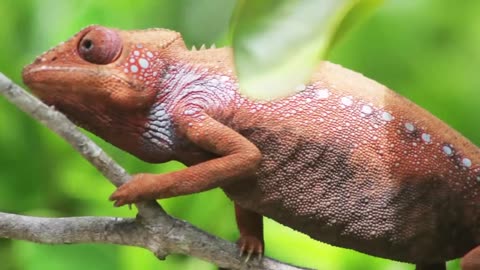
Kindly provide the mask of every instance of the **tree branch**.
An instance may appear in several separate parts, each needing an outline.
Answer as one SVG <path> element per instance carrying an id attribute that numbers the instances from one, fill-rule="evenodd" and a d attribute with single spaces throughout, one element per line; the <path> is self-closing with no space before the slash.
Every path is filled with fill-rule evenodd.
<path id="1" fill-rule="evenodd" d="M 45 218 L 25 216 L 5 213 L 0 213 L 0 237 L 19 239 L 41 243 L 57 244 L 74 243 L 107 243 L 142 247 L 152 251 L 160 260 L 172 253 L 177 253 L 191 255 L 211 262 L 222 267 L 234 269 L 276 269 L 295 270 L 306 269 L 292 266 L 267 258 L 260 260 L 252 260 L 245 265 L 243 258 L 238 256 L 238 250 L 234 244 L 209 234 L 186 222 L 173 218 L 165 213 L 158 203 L 151 201 L 136 204 L 140 215 L 135 219 L 128 219 L 109 217 L 80 217 L 58 218 Z M 129 180 L 130 176 L 98 146 L 76 128 L 64 115 L 43 103 L 15 84 L 0 72 L 0 93 L 22 110 L 48 127 L 67 141 L 86 159 L 117 187 Z"/>

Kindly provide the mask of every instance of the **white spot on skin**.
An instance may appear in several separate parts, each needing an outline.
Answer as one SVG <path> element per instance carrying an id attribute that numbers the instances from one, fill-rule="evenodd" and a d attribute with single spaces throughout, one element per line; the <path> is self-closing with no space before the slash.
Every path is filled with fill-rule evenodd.
<path id="1" fill-rule="evenodd" d="M 472 166 L 472 164 L 471 160 L 467 158 L 463 158 L 462 161 L 463 166 L 467 167 L 468 168 Z"/>
<path id="2" fill-rule="evenodd" d="M 149 50 L 146 54 L 148 56 L 146 57 L 153 58 L 154 54 L 153 56 L 153 52 L 152 54 Z"/>
<path id="3" fill-rule="evenodd" d="M 139 66 L 133 65 L 130 67 L 130 71 L 134 73 L 138 72 L 139 68 L 137 67 Z"/>
<path id="4" fill-rule="evenodd" d="M 445 144 L 442 149 L 444 153 L 448 156 L 452 156 L 453 154 L 453 149 L 450 147 L 446 145 Z"/>
<path id="5" fill-rule="evenodd" d="M 341 103 L 346 106 L 351 106 L 353 103 L 352 99 L 349 97 L 342 97 L 341 99 Z"/>
<path id="6" fill-rule="evenodd" d="M 184 111 L 184 115 L 192 115 L 196 113 L 198 111 L 194 109 L 188 109 Z"/>
<path id="7" fill-rule="evenodd" d="M 329 97 L 330 94 L 328 90 L 324 89 L 320 89 L 322 90 L 317 90 L 315 91 L 317 98 L 321 99 L 325 99 Z"/>
<path id="8" fill-rule="evenodd" d="M 407 122 L 406 124 L 405 122 L 405 127 L 407 130 L 407 131 L 411 132 L 415 131 L 415 126 L 411 123 Z"/>
<path id="9" fill-rule="evenodd" d="M 142 58 L 140 58 L 138 62 L 141 68 L 146 69 L 149 67 L 149 63 L 146 59 Z"/>
<path id="10" fill-rule="evenodd" d="M 130 58 L 129 62 L 130 60 L 130 63 L 134 63 L 135 61 L 135 59 L 134 58 Z"/>
<path id="11" fill-rule="evenodd" d="M 306 88 L 307 87 L 303 84 L 301 84 L 297 86 L 295 88 L 296 91 L 304 91 Z"/>
<path id="12" fill-rule="evenodd" d="M 372 107 L 371 107 L 367 105 L 363 105 L 361 109 L 361 112 L 367 115 L 369 115 L 373 113 L 373 111 Z"/>
<path id="13" fill-rule="evenodd" d="M 431 143 L 431 135 L 426 133 L 423 133 L 421 136 L 422 140 L 427 143 Z"/>
<path id="14" fill-rule="evenodd" d="M 124 70 L 125 73 L 128 73 L 129 71 L 126 67 Z"/>
<path id="15" fill-rule="evenodd" d="M 137 50 L 135 50 L 134 53 L 135 56 L 139 56 L 140 54 L 141 53 Z"/>
<path id="16" fill-rule="evenodd" d="M 391 121 L 393 120 L 393 116 L 388 112 L 382 112 L 381 116 L 382 120 L 386 121 L 389 122 L 387 121 Z"/>

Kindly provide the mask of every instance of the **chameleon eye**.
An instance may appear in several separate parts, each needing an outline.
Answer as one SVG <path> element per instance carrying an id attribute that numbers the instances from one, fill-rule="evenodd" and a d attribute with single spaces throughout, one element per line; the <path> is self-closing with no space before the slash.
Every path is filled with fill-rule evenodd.
<path id="1" fill-rule="evenodd" d="M 78 45 L 78 52 L 81 58 L 91 63 L 96 64 L 107 64 L 111 63 L 119 57 L 122 50 L 122 42 L 119 36 L 115 31 L 102 27 L 95 27 L 83 36 Z"/>

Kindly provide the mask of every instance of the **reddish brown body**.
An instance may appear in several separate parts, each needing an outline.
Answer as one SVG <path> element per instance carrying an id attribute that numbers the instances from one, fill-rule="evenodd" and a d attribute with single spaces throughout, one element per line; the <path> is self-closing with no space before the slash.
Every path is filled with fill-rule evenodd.
<path id="1" fill-rule="evenodd" d="M 378 256 L 417 264 L 417 269 L 444 269 L 444 261 L 462 256 L 480 244 L 480 207 L 478 194 L 480 187 L 480 150 L 461 135 L 424 110 L 381 85 L 358 74 L 330 63 L 322 63 L 308 84 L 298 86 L 291 96 L 272 101 L 254 101 L 240 95 L 234 74 L 230 49 L 186 50 L 179 34 L 167 30 L 121 31 L 94 26 L 83 30 L 71 40 L 44 54 L 24 70 L 24 80 L 39 97 L 58 108 L 80 124 L 115 145 L 149 162 L 161 162 L 176 158 L 190 166 L 185 170 L 161 175 L 140 174 L 113 194 L 111 198 L 121 205 L 145 199 L 170 197 L 220 187 L 236 202 L 237 220 L 241 234 L 240 245 L 245 252 L 263 253 L 261 216 L 267 216 L 321 241 Z M 464 269 L 474 269 L 477 256 L 474 250 L 465 261 Z"/>

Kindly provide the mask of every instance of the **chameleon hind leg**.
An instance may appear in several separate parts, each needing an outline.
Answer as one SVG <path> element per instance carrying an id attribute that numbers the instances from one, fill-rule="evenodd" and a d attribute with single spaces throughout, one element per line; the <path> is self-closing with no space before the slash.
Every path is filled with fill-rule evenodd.
<path id="1" fill-rule="evenodd" d="M 477 246 L 477 247 L 473 249 L 464 256 L 463 257 L 461 261 L 461 269 L 464 270 L 480 270 L 480 246 Z"/>
<path id="2" fill-rule="evenodd" d="M 434 264 L 416 264 L 416 266 L 415 270 L 446 270 L 446 266 L 445 263 L 436 263 Z"/>
<path id="3" fill-rule="evenodd" d="M 240 238 L 237 243 L 243 256 L 246 256 L 246 260 L 248 261 L 252 255 L 261 257 L 264 252 L 263 225 L 263 216 L 259 214 L 241 207 L 237 204 L 235 204 L 235 210 L 237 226 L 240 232 Z"/>
<path id="4" fill-rule="evenodd" d="M 240 255 L 244 257 L 244 261 L 246 262 L 250 260 L 254 257 L 261 258 L 264 252 L 263 225 L 263 216 L 259 214 L 249 210 L 243 208 L 235 203 L 235 214 L 236 218 L 237 226 L 240 232 L 240 237 L 237 243 L 240 250 Z M 219 270 L 230 270 L 225 268 L 219 268 Z"/>

